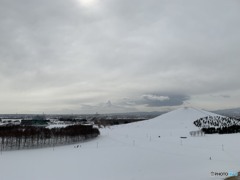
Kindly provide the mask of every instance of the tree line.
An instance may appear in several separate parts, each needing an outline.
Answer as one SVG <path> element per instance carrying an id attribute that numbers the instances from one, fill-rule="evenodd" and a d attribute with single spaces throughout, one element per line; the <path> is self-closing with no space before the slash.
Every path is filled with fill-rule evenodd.
<path id="1" fill-rule="evenodd" d="M 26 126 L 17 125 L 13 126 L 6 126 L 0 127 L 0 151 L 7 150 L 16 150 L 34 148 L 49 147 L 54 146 L 74 143 L 82 141 L 91 138 L 97 137 L 100 133 L 98 129 L 92 126 L 76 125 L 68 126 L 64 128 L 55 128 L 49 129 L 44 127 L 30 126 Z"/>
<path id="2" fill-rule="evenodd" d="M 213 133 L 224 134 L 239 133 L 240 133 L 240 126 L 238 125 L 232 125 L 234 126 L 225 127 L 221 127 L 217 128 L 213 127 L 207 128 L 202 128 L 202 131 L 206 134 L 215 134 Z"/>
<path id="3" fill-rule="evenodd" d="M 102 117 L 104 118 L 93 118 L 93 120 L 92 120 L 96 126 L 97 124 L 99 128 L 100 127 L 103 127 L 117 125 L 126 124 L 140 121 L 147 120 L 143 118 L 134 119 L 122 118 L 124 119 L 117 118 L 109 119 Z"/>
<path id="4" fill-rule="evenodd" d="M 230 127 L 236 125 L 240 125 L 240 121 L 236 119 L 228 117 L 220 116 L 206 116 L 208 117 L 204 117 L 199 119 L 195 121 L 194 120 L 194 124 L 198 127 L 204 128 L 219 127 Z"/>
<path id="5" fill-rule="evenodd" d="M 240 131 L 240 121 L 236 119 L 228 117 L 220 116 L 206 116 L 208 117 L 201 118 L 195 121 L 194 120 L 194 125 L 195 125 L 200 128 L 206 134 L 211 134 L 215 133 L 224 134 L 235 133 L 239 133 Z"/>

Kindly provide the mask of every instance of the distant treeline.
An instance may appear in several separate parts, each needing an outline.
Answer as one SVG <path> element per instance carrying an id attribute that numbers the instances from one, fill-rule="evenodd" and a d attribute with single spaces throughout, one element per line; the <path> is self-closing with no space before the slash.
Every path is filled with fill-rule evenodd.
<path id="1" fill-rule="evenodd" d="M 228 117 L 218 116 L 206 116 L 208 117 L 201 118 L 195 121 L 194 120 L 194 124 L 198 127 L 204 128 L 219 127 L 228 127 L 236 125 L 240 125 L 240 121 L 236 119 Z"/>
<path id="2" fill-rule="evenodd" d="M 99 126 L 110 126 L 115 125 L 126 124 L 130 123 L 135 122 L 146 120 L 147 119 L 109 119 L 101 118 L 99 119 L 95 119 L 93 120 L 94 124 L 98 125 Z"/>
<path id="3" fill-rule="evenodd" d="M 240 126 L 238 125 L 234 125 L 232 126 L 226 127 L 214 128 L 216 127 L 206 128 L 202 128 L 202 131 L 206 134 L 212 134 L 216 133 L 223 134 L 238 133 L 240 132 Z"/>
<path id="4" fill-rule="evenodd" d="M 68 126 L 64 128 L 56 128 L 50 129 L 42 127 L 26 126 L 16 125 L 18 126 L 6 126 L 0 127 L 0 151 L 6 150 L 10 150 L 25 149 L 34 148 L 49 147 L 59 145 L 69 144 L 79 142 L 91 138 L 97 137 L 100 133 L 98 129 L 92 126 L 76 125 Z"/>
<path id="5" fill-rule="evenodd" d="M 206 134 L 211 134 L 215 133 L 224 134 L 235 133 L 239 133 L 240 131 L 240 121 L 234 118 L 232 118 L 221 116 L 206 116 L 208 117 L 201 118 L 195 121 L 194 122 L 195 125 L 200 128 Z"/>

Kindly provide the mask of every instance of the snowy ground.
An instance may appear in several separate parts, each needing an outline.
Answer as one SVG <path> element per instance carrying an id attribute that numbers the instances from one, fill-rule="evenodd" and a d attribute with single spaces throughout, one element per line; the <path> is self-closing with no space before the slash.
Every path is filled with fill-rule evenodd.
<path id="1" fill-rule="evenodd" d="M 222 179 L 225 177 L 212 177 L 210 172 L 219 172 L 240 171 L 240 144 L 239 142 L 240 134 L 222 135 L 208 135 L 200 137 L 191 137 L 188 132 L 199 129 L 193 125 L 193 121 L 201 117 L 214 114 L 189 108 L 184 110 L 184 108 L 160 116 L 151 120 L 107 128 L 101 130 L 101 136 L 88 142 L 80 143 L 81 147 L 77 148 L 73 145 L 51 148 L 5 152 L 0 155 L 0 180 L 64 180 L 68 179 L 99 180 L 167 180 L 188 180 L 192 179 L 197 180 L 209 180 Z M 187 136 L 187 139 L 181 139 L 180 136 Z"/>

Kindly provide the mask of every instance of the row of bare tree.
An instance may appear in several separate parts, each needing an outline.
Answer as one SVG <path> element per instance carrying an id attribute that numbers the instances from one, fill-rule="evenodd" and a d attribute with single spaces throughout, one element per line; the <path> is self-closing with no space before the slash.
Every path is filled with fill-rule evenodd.
<path id="1" fill-rule="evenodd" d="M 43 127 L 26 126 L 22 126 L 18 125 L 19 126 L 10 126 L 0 127 L 0 150 L 2 151 L 7 150 L 11 150 L 35 148 L 48 147 L 60 145 L 65 144 L 69 144 L 79 142 L 91 138 L 97 137 L 100 133 L 98 129 L 91 126 L 77 125 L 68 126 L 64 128 L 56 128 L 50 129 Z"/>

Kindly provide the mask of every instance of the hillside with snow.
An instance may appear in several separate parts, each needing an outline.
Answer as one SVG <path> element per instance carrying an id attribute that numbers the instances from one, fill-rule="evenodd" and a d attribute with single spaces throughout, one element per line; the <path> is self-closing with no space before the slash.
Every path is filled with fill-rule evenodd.
<path id="1" fill-rule="evenodd" d="M 182 180 L 190 179 L 201 180 L 222 179 L 225 177 L 219 176 L 211 176 L 211 172 L 238 172 L 240 169 L 240 158 L 239 154 L 240 150 L 240 145 L 238 141 L 240 134 L 219 135 L 191 136 L 190 131 L 199 131 L 199 127 L 193 124 L 195 120 L 209 116 L 215 117 L 220 115 L 197 109 L 189 108 L 181 108 L 150 120 L 100 129 L 101 135 L 97 138 L 93 140 L 73 145 L 40 149 L 1 152 L 0 161 L 0 179 L 7 180 L 58 180 L 75 179 L 98 180 L 158 180 L 162 179 L 175 180 L 175 179 Z"/>

